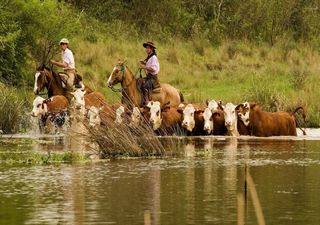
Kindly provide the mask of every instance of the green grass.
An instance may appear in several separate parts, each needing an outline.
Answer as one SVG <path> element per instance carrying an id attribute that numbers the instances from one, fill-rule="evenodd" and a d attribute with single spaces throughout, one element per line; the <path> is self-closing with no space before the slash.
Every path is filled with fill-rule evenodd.
<path id="1" fill-rule="evenodd" d="M 88 155 L 84 153 L 71 151 L 36 151 L 32 149 L 33 145 L 35 144 L 36 140 L 26 139 L 0 139 L 0 164 L 7 164 L 14 165 L 18 164 L 23 165 L 38 165 L 49 164 L 72 163 L 85 161 L 89 160 Z"/>

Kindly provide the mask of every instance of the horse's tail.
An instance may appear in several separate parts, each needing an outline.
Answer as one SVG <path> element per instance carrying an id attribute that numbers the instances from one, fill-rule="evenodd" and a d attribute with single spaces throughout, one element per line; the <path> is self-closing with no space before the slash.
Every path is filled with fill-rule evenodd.
<path id="1" fill-rule="evenodd" d="M 184 97 L 181 91 L 179 91 L 180 101 L 180 103 L 184 102 Z"/>
<path id="2" fill-rule="evenodd" d="M 299 107 L 298 107 L 291 113 L 295 120 L 297 126 L 303 133 L 303 135 L 306 135 L 306 130 L 305 132 L 306 126 L 306 117 L 304 108 L 301 106 Z M 299 110 L 302 110 L 302 116 L 304 124 L 304 130 L 301 128 L 299 124 L 297 119 L 296 114 Z"/>

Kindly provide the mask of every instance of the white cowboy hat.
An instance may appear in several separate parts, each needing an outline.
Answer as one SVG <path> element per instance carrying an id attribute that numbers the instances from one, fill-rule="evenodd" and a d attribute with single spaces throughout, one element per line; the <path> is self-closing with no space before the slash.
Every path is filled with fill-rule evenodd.
<path id="1" fill-rule="evenodd" d="M 68 39 L 64 38 L 62 38 L 59 43 L 60 44 L 64 43 L 69 44 L 69 43 Z"/>

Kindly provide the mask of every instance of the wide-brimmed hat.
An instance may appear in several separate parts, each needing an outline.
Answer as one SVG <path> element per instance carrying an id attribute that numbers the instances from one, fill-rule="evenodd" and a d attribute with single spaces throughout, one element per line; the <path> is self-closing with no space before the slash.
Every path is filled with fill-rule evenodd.
<path id="1" fill-rule="evenodd" d="M 59 43 L 59 44 L 66 43 L 64 44 L 69 44 L 69 43 L 68 39 L 64 38 L 62 38 Z"/>
<path id="2" fill-rule="evenodd" d="M 149 46 L 153 48 L 156 49 L 156 47 L 154 43 L 150 41 L 143 43 L 143 47 L 147 48 L 145 47 Z"/>

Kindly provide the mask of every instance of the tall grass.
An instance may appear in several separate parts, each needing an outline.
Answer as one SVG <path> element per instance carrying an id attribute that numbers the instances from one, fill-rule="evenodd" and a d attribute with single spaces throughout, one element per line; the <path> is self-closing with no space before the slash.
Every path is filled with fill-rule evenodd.
<path id="1" fill-rule="evenodd" d="M 31 106 L 29 105 L 29 101 L 27 95 L 25 95 L 23 91 L 12 88 L 7 87 L 0 83 L 0 128 L 1 132 L 6 133 L 14 133 L 26 130 L 30 124 L 29 123 L 30 115 L 27 114 L 28 108 L 31 112 Z"/>
<path id="2" fill-rule="evenodd" d="M 152 128 L 147 125 L 135 126 L 129 126 L 124 124 L 120 125 L 116 124 L 110 121 L 107 126 L 95 127 L 87 127 L 89 135 L 89 139 L 94 142 L 98 144 L 99 148 L 97 154 L 102 158 L 130 157 L 162 157 L 168 154 L 172 150 L 168 144 L 164 147 L 160 140 L 154 135 Z"/>

